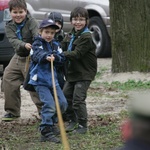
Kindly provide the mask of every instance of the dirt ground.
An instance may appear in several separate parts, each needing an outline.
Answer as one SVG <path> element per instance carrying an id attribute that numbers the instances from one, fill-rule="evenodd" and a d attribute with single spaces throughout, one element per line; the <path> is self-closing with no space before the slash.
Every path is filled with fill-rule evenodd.
<path id="1" fill-rule="evenodd" d="M 122 110 L 127 108 L 127 101 L 125 97 L 126 93 L 122 93 L 121 91 L 117 91 L 110 89 L 105 89 L 102 87 L 98 87 L 100 88 L 94 89 L 90 88 L 89 91 L 94 94 L 92 94 L 88 95 L 87 100 L 87 105 L 89 117 L 90 116 L 102 114 L 106 114 L 117 113 L 121 111 Z M 98 72 L 102 69 L 100 68 L 105 68 L 105 70 L 100 78 L 96 79 L 96 82 L 102 82 L 106 81 L 110 83 L 113 81 L 117 81 L 124 82 L 130 79 L 139 80 L 145 81 L 150 80 L 150 74 L 144 74 L 136 72 L 128 73 L 111 74 L 111 58 L 106 58 L 108 59 L 98 59 Z M 20 121 L 29 120 L 27 119 L 37 118 L 38 116 L 36 108 L 31 99 L 27 91 L 26 91 L 21 87 L 22 104 L 21 109 L 21 118 L 19 118 Z M 0 119 L 5 114 L 4 107 L 4 94 L 1 91 L 0 93 L 0 104 L 1 102 L 0 109 Z M 100 96 L 96 96 L 96 93 L 101 93 Z"/>

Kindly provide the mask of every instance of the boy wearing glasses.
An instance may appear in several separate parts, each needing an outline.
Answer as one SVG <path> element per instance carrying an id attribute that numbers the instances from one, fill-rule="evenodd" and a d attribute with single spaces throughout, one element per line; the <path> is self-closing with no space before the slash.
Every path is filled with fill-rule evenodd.
<path id="1" fill-rule="evenodd" d="M 87 113 L 86 102 L 85 100 L 87 96 L 87 91 L 89 87 L 91 82 L 94 78 L 96 74 L 97 70 L 97 59 L 95 53 L 95 48 L 96 48 L 92 40 L 91 32 L 89 31 L 88 26 L 88 20 L 89 18 L 87 10 L 81 7 L 77 7 L 71 12 L 70 19 L 71 23 L 73 27 L 72 31 L 65 37 L 62 43 L 62 47 L 64 51 L 64 54 L 68 61 L 67 67 L 66 82 L 63 91 L 66 98 L 68 102 L 68 106 L 67 113 L 69 115 L 70 121 L 69 125 L 65 128 L 67 132 L 73 131 L 73 133 L 76 133 L 83 134 L 87 132 L 87 117 L 88 117 Z"/>

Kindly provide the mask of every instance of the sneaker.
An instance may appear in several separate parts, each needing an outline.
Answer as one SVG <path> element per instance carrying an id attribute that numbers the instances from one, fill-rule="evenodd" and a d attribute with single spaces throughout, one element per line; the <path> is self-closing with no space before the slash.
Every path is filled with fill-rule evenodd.
<path id="1" fill-rule="evenodd" d="M 56 136 L 53 131 L 53 126 L 48 126 L 44 128 L 41 132 L 41 137 L 40 141 L 43 142 L 50 141 L 48 142 L 60 143 L 60 141 Z"/>
<path id="2" fill-rule="evenodd" d="M 78 125 L 78 128 L 73 131 L 72 133 L 77 134 L 75 133 L 80 134 L 85 134 L 87 131 L 88 130 L 87 127 L 81 126 L 83 125 Z"/>
<path id="3" fill-rule="evenodd" d="M 2 119 L 2 121 L 6 121 L 7 122 L 16 120 L 16 119 L 20 117 L 17 117 L 10 113 L 7 113 L 7 115 L 6 113 Z"/>
<path id="4" fill-rule="evenodd" d="M 59 139 L 56 137 L 56 135 L 49 133 L 50 134 L 42 135 L 41 136 L 40 142 L 46 142 L 47 141 L 57 143 L 61 143 Z"/>
<path id="5" fill-rule="evenodd" d="M 67 127 L 66 128 L 66 132 L 70 132 L 76 129 L 77 127 L 78 129 L 78 123 L 76 122 L 71 121 Z"/>
<path id="6" fill-rule="evenodd" d="M 53 127 L 52 125 L 53 133 L 56 135 L 60 135 L 60 131 L 58 127 L 54 125 Z"/>

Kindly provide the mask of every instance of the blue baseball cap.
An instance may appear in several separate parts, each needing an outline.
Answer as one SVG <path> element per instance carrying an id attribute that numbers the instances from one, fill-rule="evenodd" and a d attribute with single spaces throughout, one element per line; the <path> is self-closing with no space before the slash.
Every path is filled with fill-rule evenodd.
<path id="1" fill-rule="evenodd" d="M 54 29 L 59 29 L 59 28 L 55 23 L 53 20 L 49 19 L 46 19 L 44 20 L 40 23 L 39 29 L 40 28 L 50 27 L 49 26 L 56 28 Z"/>

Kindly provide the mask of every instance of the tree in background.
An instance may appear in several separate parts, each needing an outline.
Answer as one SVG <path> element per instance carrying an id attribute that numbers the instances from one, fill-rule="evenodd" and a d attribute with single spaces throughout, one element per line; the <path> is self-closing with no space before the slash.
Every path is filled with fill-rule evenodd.
<path id="1" fill-rule="evenodd" d="M 110 10 L 111 26 L 111 30 L 112 52 L 112 72 L 116 73 L 121 72 L 128 72 L 135 71 L 146 72 L 150 71 L 150 0 L 110 0 Z"/>

